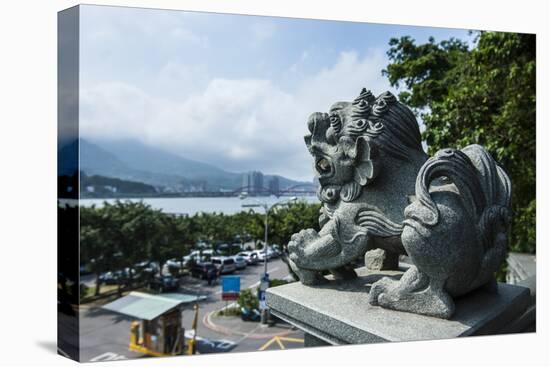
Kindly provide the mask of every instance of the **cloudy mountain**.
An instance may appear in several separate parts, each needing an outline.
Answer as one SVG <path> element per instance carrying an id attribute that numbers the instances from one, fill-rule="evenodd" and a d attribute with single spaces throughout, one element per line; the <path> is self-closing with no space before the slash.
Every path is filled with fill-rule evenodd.
<path id="1" fill-rule="evenodd" d="M 188 180 L 203 181 L 207 181 L 214 186 L 226 186 L 233 187 L 241 183 L 241 174 L 228 172 L 212 165 L 184 158 L 157 148 L 151 147 L 133 140 L 120 140 L 116 141 L 107 141 L 95 142 L 96 145 L 113 154 L 122 162 L 128 166 L 143 171 L 157 174 L 182 177 Z"/>
<path id="2" fill-rule="evenodd" d="M 106 141 L 91 141 L 84 139 L 80 139 L 80 169 L 88 175 L 98 175 L 139 182 L 157 186 L 177 186 L 181 187 L 202 186 L 207 190 L 216 191 L 222 189 L 234 190 L 242 186 L 242 173 L 229 172 L 213 165 L 188 159 L 132 140 Z M 304 183 L 278 176 L 280 181 L 280 187 L 283 188 Z M 263 180 L 266 186 L 268 180 L 274 176 L 266 175 Z"/>

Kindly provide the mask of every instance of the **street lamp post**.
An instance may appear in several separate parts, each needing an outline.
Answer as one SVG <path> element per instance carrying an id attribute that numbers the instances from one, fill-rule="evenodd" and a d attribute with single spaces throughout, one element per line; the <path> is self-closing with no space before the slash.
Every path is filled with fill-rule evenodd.
<path id="1" fill-rule="evenodd" d="M 268 251 L 267 253 L 268 245 L 268 221 L 269 211 L 270 211 L 272 207 L 268 207 L 268 205 L 264 204 L 265 215 L 264 226 L 264 275 L 267 280 L 268 273 L 267 270 L 267 263 L 268 257 L 267 259 Z"/>
<path id="2" fill-rule="evenodd" d="M 283 201 L 279 201 L 271 205 L 258 201 L 260 200 L 253 199 L 257 204 L 242 204 L 242 207 L 261 207 L 265 210 L 264 229 L 264 273 L 260 280 L 260 292 L 261 324 L 265 325 L 268 323 L 269 315 L 269 310 L 265 304 L 265 291 L 268 287 L 269 277 L 267 268 L 268 256 L 268 217 L 271 210 L 278 206 L 285 205 L 289 204 L 289 202 L 297 200 L 297 196 Z M 241 200 L 245 199 L 247 195 L 240 195 Z"/>

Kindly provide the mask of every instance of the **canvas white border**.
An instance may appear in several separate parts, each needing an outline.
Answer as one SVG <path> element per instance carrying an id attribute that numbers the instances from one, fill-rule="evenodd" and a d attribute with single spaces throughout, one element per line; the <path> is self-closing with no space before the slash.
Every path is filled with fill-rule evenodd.
<path id="1" fill-rule="evenodd" d="M 2 273 L 2 330 L 0 340 L 3 352 L 0 361 L 4 365 L 70 366 L 75 363 L 55 355 L 56 327 L 56 208 L 56 12 L 79 3 L 74 1 L 9 1 L 0 5 L 0 33 L 2 37 L 2 53 L 0 73 L 3 102 L 0 110 L 3 177 L 0 181 L 3 194 L 0 237 L 3 253 L 0 269 Z M 341 0 L 329 2 L 297 0 L 231 1 L 118 0 L 89 2 L 95 4 L 129 6 L 339 20 L 537 33 L 538 60 L 537 71 L 538 162 L 548 162 L 548 151 L 539 143 L 547 141 L 548 130 L 540 123 L 549 117 L 543 101 L 548 100 L 548 52 L 549 36 L 544 1 L 482 1 L 464 0 L 451 2 L 394 0 L 385 2 Z M 548 271 L 541 266 L 547 260 L 548 219 L 543 215 L 548 205 L 548 195 L 542 190 L 549 177 L 542 163 L 538 172 L 538 221 L 537 231 L 538 241 L 538 334 L 483 337 L 437 341 L 293 350 L 277 352 L 225 354 L 112 362 L 116 366 L 233 366 L 358 365 L 457 366 L 466 364 L 500 366 L 525 365 L 540 365 L 539 360 L 548 355 L 542 342 L 547 336 L 547 318 L 544 312 L 547 296 L 543 290 Z"/>

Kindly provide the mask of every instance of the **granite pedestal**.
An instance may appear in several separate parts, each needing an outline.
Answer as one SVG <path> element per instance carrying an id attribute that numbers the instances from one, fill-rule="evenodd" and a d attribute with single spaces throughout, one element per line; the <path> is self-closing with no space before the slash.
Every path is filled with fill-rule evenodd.
<path id="1" fill-rule="evenodd" d="M 513 321 L 527 309 L 530 303 L 530 293 L 527 287 L 499 283 L 497 293 L 482 289 L 456 299 L 456 312 L 451 319 L 447 320 L 385 309 L 378 306 L 372 306 L 367 302 L 369 287 L 383 276 L 389 276 L 399 279 L 405 269 L 398 271 L 380 271 L 374 272 L 362 268 L 356 270 L 360 276 L 354 280 L 332 281 L 327 284 L 315 286 L 307 286 L 297 282 L 267 289 L 267 304 L 273 314 L 306 332 L 306 346 L 357 344 L 393 341 L 406 341 L 444 339 L 464 336 L 497 334 L 504 331 L 509 323 Z"/>

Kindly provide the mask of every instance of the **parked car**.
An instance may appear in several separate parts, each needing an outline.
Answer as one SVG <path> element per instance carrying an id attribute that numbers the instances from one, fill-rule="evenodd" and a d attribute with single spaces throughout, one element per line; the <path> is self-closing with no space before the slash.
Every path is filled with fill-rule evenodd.
<path id="1" fill-rule="evenodd" d="M 277 258 L 281 256 L 282 254 L 282 253 L 278 247 L 279 246 L 275 245 L 273 246 L 268 248 L 268 253 L 271 253 L 271 255 L 273 258 Z"/>
<path id="2" fill-rule="evenodd" d="M 258 258 L 260 262 L 262 262 L 266 259 L 265 252 L 264 250 L 256 250 L 252 252 L 254 252 Z M 269 255 L 267 258 L 268 262 L 269 260 Z"/>
<path id="3" fill-rule="evenodd" d="M 100 274 L 99 278 L 100 282 L 104 283 L 107 285 L 112 285 L 117 284 L 118 280 L 118 278 L 115 274 L 115 272 L 113 272 L 109 271 L 102 274 Z"/>
<path id="4" fill-rule="evenodd" d="M 170 291 L 174 291 L 179 289 L 179 280 L 171 275 L 164 275 L 160 276 L 156 275 L 151 281 L 150 284 L 150 288 L 156 290 L 160 292 Z"/>
<path id="5" fill-rule="evenodd" d="M 209 262 L 211 257 L 214 255 L 214 251 L 211 249 L 206 249 L 201 251 L 199 250 L 194 250 L 188 255 L 182 257 L 182 264 L 183 266 L 187 266 L 191 261 L 200 262 Z"/>
<path id="6" fill-rule="evenodd" d="M 138 275 L 140 275 L 145 278 L 149 279 L 159 272 L 159 268 L 157 263 L 155 262 L 141 262 L 143 263 L 136 264 L 136 268 L 138 271 Z"/>
<path id="7" fill-rule="evenodd" d="M 270 248 L 268 248 L 267 253 L 268 259 L 273 259 L 277 257 L 277 253 Z"/>
<path id="8" fill-rule="evenodd" d="M 177 260 L 178 259 L 168 259 L 165 264 L 169 266 L 174 268 L 181 269 L 182 267 L 182 262 Z"/>
<path id="9" fill-rule="evenodd" d="M 260 312 L 256 309 L 249 309 L 242 307 L 241 308 L 241 319 L 244 321 L 252 321 L 256 322 L 261 320 L 261 316 Z"/>
<path id="10" fill-rule="evenodd" d="M 125 270 L 111 271 L 104 273 L 99 276 L 99 280 L 107 285 L 115 285 L 121 283 L 130 278 L 130 272 L 135 280 L 136 276 L 136 271 L 132 269 L 126 268 Z"/>
<path id="11" fill-rule="evenodd" d="M 208 277 L 208 273 L 211 271 L 217 271 L 217 269 L 215 265 L 210 262 L 197 262 L 199 263 L 195 263 L 191 270 L 191 275 L 198 278 L 203 279 L 207 279 Z"/>
<path id="12" fill-rule="evenodd" d="M 179 274 L 183 267 L 182 262 L 178 261 L 175 259 L 170 259 L 165 262 L 162 267 L 161 272 L 162 275 L 175 275 Z"/>
<path id="13" fill-rule="evenodd" d="M 235 260 L 233 258 L 227 257 L 213 257 L 211 260 L 218 270 L 221 269 L 221 273 L 223 274 L 232 273 L 236 270 Z"/>
<path id="14" fill-rule="evenodd" d="M 247 264 L 247 262 L 245 258 L 241 256 L 237 255 L 236 255 L 232 257 L 235 262 L 235 266 L 237 270 L 241 270 L 246 268 Z"/>
<path id="15" fill-rule="evenodd" d="M 251 251 L 245 251 L 237 254 L 237 256 L 241 256 L 241 257 L 245 258 L 246 261 L 248 265 L 255 265 L 259 262 L 259 258 L 257 254 L 255 252 Z"/>

